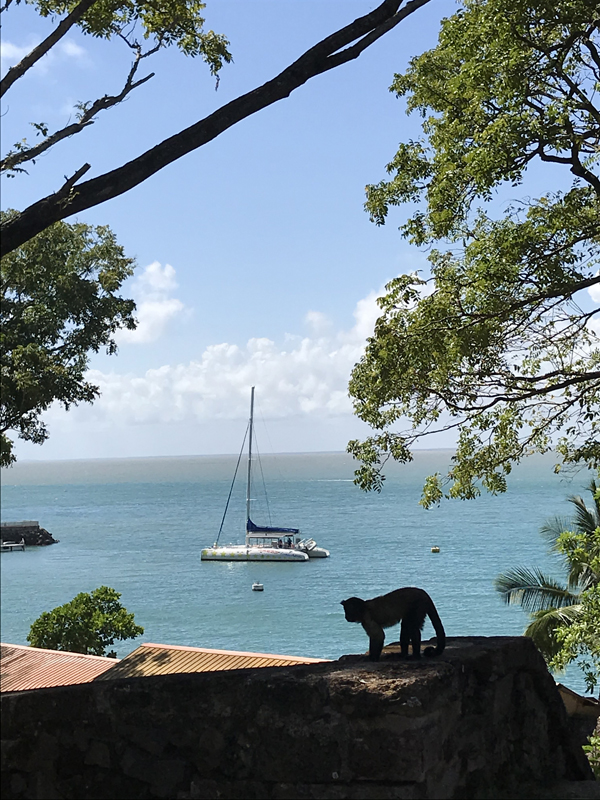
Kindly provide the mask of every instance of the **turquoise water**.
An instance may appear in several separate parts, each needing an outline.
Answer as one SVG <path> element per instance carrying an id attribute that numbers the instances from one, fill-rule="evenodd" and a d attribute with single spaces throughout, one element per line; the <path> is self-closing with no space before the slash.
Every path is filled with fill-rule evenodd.
<path id="1" fill-rule="evenodd" d="M 580 472 L 570 482 L 553 474 L 551 458 L 531 458 L 511 476 L 508 493 L 497 497 L 485 495 L 471 502 L 452 501 L 426 512 L 418 504 L 424 476 L 448 464 L 448 451 L 423 451 L 411 465 L 393 467 L 381 495 L 364 493 L 352 484 L 353 461 L 346 454 L 297 454 L 263 457 L 262 466 L 273 524 L 298 527 L 331 551 L 331 558 L 300 563 L 201 563 L 199 550 L 216 539 L 237 458 L 233 456 L 21 463 L 3 472 L 2 521 L 35 519 L 61 541 L 58 545 L 2 555 L 2 641 L 25 645 L 29 626 L 40 613 L 68 601 L 76 594 L 106 584 L 122 593 L 122 602 L 146 630 L 140 641 L 330 658 L 366 649 L 366 638 L 360 626 L 346 623 L 339 601 L 353 594 L 367 598 L 407 585 L 419 585 L 433 596 L 448 635 L 519 635 L 528 620 L 518 607 L 506 607 L 492 588 L 497 573 L 515 565 L 539 566 L 561 578 L 561 562 L 547 553 L 537 529 L 548 516 L 569 514 L 568 494 L 585 494 L 588 475 Z M 244 474 L 236 485 L 221 542 L 242 541 L 244 525 Z M 258 469 L 252 495 L 255 499 L 254 522 L 269 523 L 269 513 L 262 491 L 261 473 Z M 580 692 L 585 688 L 577 670 L 569 670 L 567 683 Z M 115 647 L 121 657 L 135 648 L 137 642 L 124 642 Z M 250 591 L 255 579 L 266 585 L 263 594 Z M 388 641 L 398 640 L 397 630 L 388 631 Z M 427 622 L 424 637 L 434 634 Z M 435 544 L 442 548 L 439 554 L 430 553 Z"/>

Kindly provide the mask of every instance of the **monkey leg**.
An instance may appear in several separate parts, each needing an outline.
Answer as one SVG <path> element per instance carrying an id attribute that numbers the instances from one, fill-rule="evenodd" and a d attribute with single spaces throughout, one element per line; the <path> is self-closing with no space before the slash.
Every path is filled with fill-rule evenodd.
<path id="1" fill-rule="evenodd" d="M 415 659 L 421 659 L 421 630 L 417 624 L 411 631 L 412 653 L 412 657 Z"/>
<path id="2" fill-rule="evenodd" d="M 409 646 L 411 639 L 411 634 L 409 625 L 406 620 L 402 620 L 401 625 L 400 633 L 400 637 L 401 657 L 409 657 Z"/>
<path id="3" fill-rule="evenodd" d="M 414 615 L 409 615 L 402 620 L 400 637 L 401 655 L 407 658 L 409 657 L 409 645 L 412 645 L 412 657 L 418 660 L 421 656 L 420 650 L 421 640 L 421 634 L 420 627 L 417 620 Z"/>
<path id="4" fill-rule="evenodd" d="M 369 637 L 369 658 L 373 661 L 378 661 L 382 651 L 385 639 L 385 634 L 383 629 L 380 625 L 370 618 L 364 620 L 362 624 L 365 631 Z"/>

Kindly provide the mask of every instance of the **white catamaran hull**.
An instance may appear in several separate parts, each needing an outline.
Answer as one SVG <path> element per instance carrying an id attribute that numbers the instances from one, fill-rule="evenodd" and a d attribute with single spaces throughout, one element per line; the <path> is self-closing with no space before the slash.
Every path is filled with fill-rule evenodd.
<path id="1" fill-rule="evenodd" d="M 329 551 L 324 548 L 318 547 L 314 539 L 308 538 L 309 539 L 296 540 L 294 547 L 299 550 L 306 553 L 311 558 L 325 558 L 330 556 Z"/>
<path id="2" fill-rule="evenodd" d="M 306 561 L 310 558 L 306 553 L 291 549 L 286 549 L 239 545 L 231 545 L 227 546 L 221 546 L 204 548 L 201 552 L 201 560 L 232 561 Z"/>
<path id="3" fill-rule="evenodd" d="M 325 558 L 330 556 L 330 552 L 324 548 L 316 547 L 306 553 L 310 559 L 315 558 Z"/>

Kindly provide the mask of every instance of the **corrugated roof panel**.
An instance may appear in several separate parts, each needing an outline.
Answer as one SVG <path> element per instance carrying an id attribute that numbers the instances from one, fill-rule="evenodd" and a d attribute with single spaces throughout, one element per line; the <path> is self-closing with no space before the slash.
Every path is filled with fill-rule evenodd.
<path id="1" fill-rule="evenodd" d="M 16 645 L 1 643 L 0 648 L 0 692 L 18 691 L 89 682 L 116 665 L 116 659 Z"/>
<path id="2" fill-rule="evenodd" d="M 230 670 L 276 666 L 286 666 L 305 663 L 318 663 L 323 660 L 302 657 L 220 650 L 160 644 L 147 643 L 142 645 L 117 664 L 108 672 L 98 676 L 97 680 L 106 680 L 127 677 L 168 674 Z"/>

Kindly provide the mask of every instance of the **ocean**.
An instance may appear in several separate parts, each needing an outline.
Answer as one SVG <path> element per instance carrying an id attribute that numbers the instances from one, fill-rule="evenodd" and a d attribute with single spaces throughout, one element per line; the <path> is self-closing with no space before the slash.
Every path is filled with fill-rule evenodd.
<path id="1" fill-rule="evenodd" d="M 200 550 L 217 538 L 238 456 L 219 456 L 40 462 L 22 462 L 2 472 L 2 521 L 38 520 L 61 544 L 1 555 L 1 641 L 24 645 L 31 623 L 42 613 L 102 585 L 112 586 L 146 632 L 138 640 L 115 643 L 118 656 L 123 657 L 142 641 L 334 659 L 345 653 L 365 652 L 367 641 L 361 626 L 346 623 L 340 601 L 355 594 L 366 599 L 409 584 L 425 588 L 434 599 L 448 636 L 522 634 L 528 618 L 520 608 L 506 606 L 492 587 L 497 573 L 518 565 L 539 567 L 560 579 L 564 574 L 559 557 L 549 554 L 538 529 L 547 517 L 570 514 L 566 496 L 579 493 L 587 499 L 588 472 L 566 478 L 552 473 L 553 456 L 530 457 L 510 475 L 508 493 L 497 496 L 484 495 L 473 501 L 447 501 L 427 511 L 418 504 L 425 475 L 447 468 L 451 451 L 418 451 L 412 464 L 391 466 L 382 493 L 364 493 L 352 483 L 354 462 L 344 453 L 263 455 L 252 486 L 254 522 L 299 528 L 331 552 L 331 557 L 302 563 L 221 563 L 200 561 Z M 245 476 L 242 462 L 220 542 L 243 542 L 245 510 Z M 579 671 L 573 667 L 560 679 L 578 692 L 586 690 Z M 250 589 L 255 579 L 265 584 L 262 594 Z M 387 641 L 398 641 L 398 630 L 387 631 Z M 435 634 L 427 621 L 424 639 Z"/>

